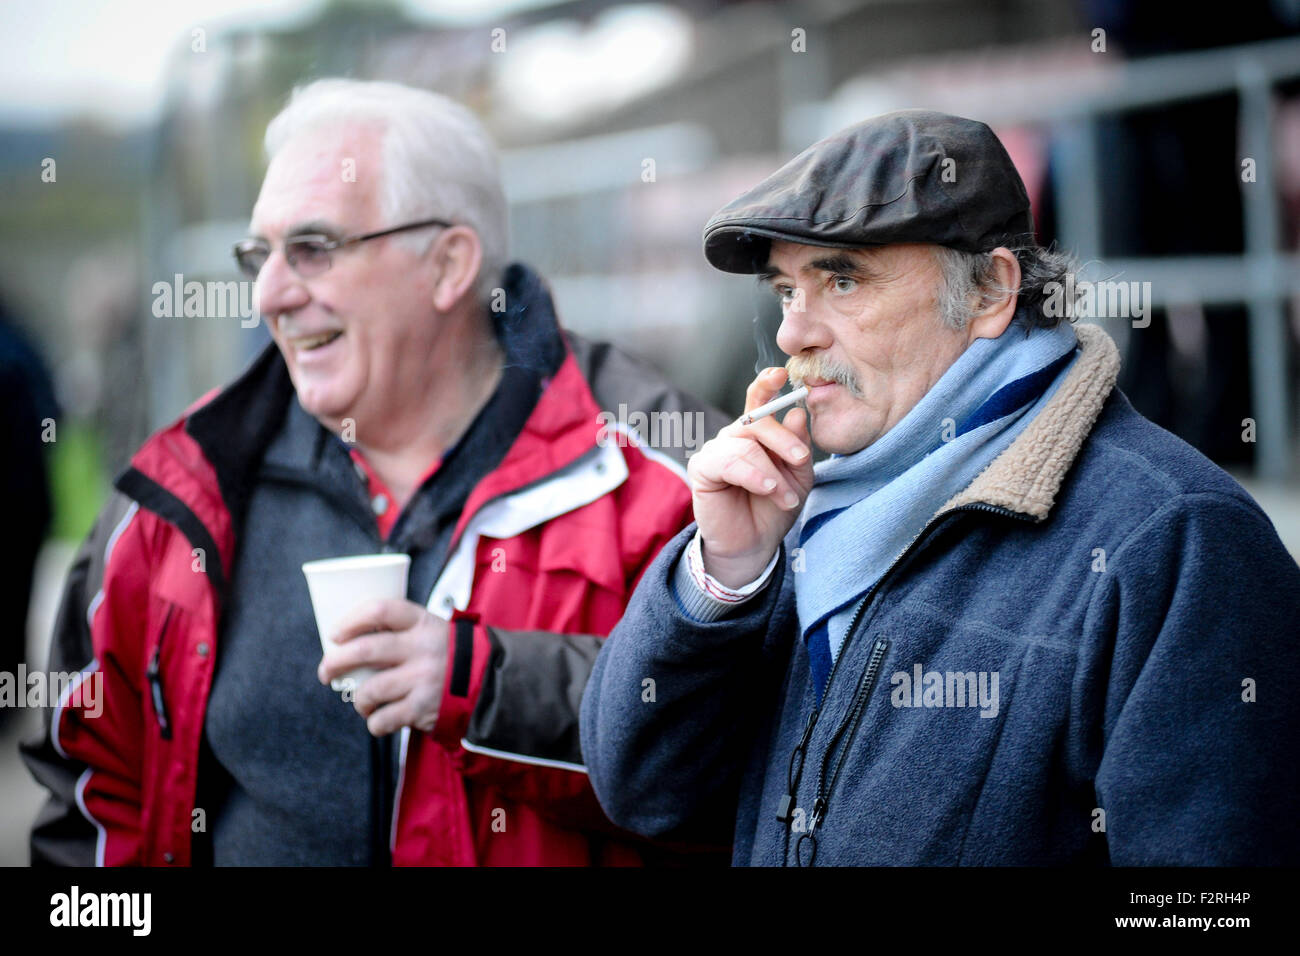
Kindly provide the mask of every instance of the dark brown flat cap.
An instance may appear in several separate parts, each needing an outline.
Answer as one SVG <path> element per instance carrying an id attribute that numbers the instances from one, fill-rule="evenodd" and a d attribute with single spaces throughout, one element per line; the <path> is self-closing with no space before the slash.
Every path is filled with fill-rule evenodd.
<path id="1" fill-rule="evenodd" d="M 732 273 L 756 273 L 764 269 L 772 239 L 829 247 L 857 247 L 910 242 L 935 243 L 974 253 L 1033 239 L 1033 224 L 1027 192 L 1003 145 L 985 123 L 933 111 L 905 110 L 876 116 L 813 145 L 748 192 L 722 208 L 704 227 L 705 256 L 714 267 Z"/>

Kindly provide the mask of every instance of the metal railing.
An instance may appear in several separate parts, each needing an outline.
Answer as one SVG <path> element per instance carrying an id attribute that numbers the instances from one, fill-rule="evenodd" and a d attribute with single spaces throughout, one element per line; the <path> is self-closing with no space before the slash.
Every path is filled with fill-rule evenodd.
<path id="1" fill-rule="evenodd" d="M 941 57 L 861 77 L 821 113 L 820 136 L 835 131 L 847 115 L 865 115 L 893 108 L 926 107 L 977 117 L 995 126 L 1036 126 L 1051 132 L 1054 143 L 1058 243 L 1090 264 L 1082 277 L 1150 281 L 1150 306 L 1245 304 L 1248 311 L 1251 388 L 1257 443 L 1256 471 L 1260 478 L 1276 481 L 1295 476 L 1294 413 L 1287 387 L 1286 297 L 1300 293 L 1300 256 L 1283 252 L 1273 121 L 1273 90 L 1277 84 L 1300 77 L 1300 38 L 1295 37 L 1205 51 L 1172 54 L 1127 61 L 1115 53 L 1078 54 L 1088 48 L 1088 34 L 1044 52 L 1044 48 L 999 49 L 968 57 L 961 82 L 936 83 L 927 70 L 946 77 L 959 58 Z M 1098 154 L 1098 122 L 1103 117 L 1233 93 L 1239 98 L 1238 158 L 1255 160 L 1255 181 L 1241 182 L 1244 249 L 1241 255 L 1183 255 L 1112 258 L 1094 263 L 1102 254 L 1102 159 Z M 1224 176 L 1239 175 L 1241 166 L 1223 169 Z"/>
<path id="2" fill-rule="evenodd" d="M 1075 101 L 1059 105 L 1046 115 L 1068 147 L 1060 151 L 1067 161 L 1058 179 L 1056 192 L 1062 244 L 1086 257 L 1100 253 L 1099 159 L 1095 126 L 1099 116 L 1235 92 L 1239 101 L 1238 156 L 1256 160 L 1256 180 L 1242 184 L 1244 252 L 1238 256 L 1133 258 L 1106 261 L 1106 272 L 1150 280 L 1154 305 L 1244 303 L 1248 309 L 1252 402 L 1257 426 L 1257 475 L 1267 480 L 1282 480 L 1293 475 L 1292 410 L 1287 384 L 1286 297 L 1300 293 L 1300 256 L 1283 254 L 1273 123 L 1273 88 L 1280 82 L 1300 76 L 1300 39 L 1291 38 L 1218 50 L 1170 55 L 1122 64 L 1107 87 Z"/>

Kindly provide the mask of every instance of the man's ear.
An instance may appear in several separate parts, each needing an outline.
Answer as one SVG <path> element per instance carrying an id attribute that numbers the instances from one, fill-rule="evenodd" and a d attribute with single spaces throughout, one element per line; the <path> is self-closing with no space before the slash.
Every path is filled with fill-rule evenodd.
<path id="1" fill-rule="evenodd" d="M 991 298 L 984 298 L 967 322 L 968 344 L 979 338 L 995 339 L 1001 336 L 1013 318 L 1018 300 L 1018 292 L 1005 293 L 993 292 Z M 996 247 L 991 253 L 993 260 L 992 286 L 996 289 L 1020 289 L 1021 273 L 1018 261 L 1014 254 L 1007 247 Z"/>
<path id="2" fill-rule="evenodd" d="M 477 235 L 470 227 L 457 225 L 448 229 L 440 235 L 428 252 L 437 271 L 432 293 L 432 303 L 439 312 L 450 312 L 472 288 L 478 276 L 483 257 L 481 244 Z"/>

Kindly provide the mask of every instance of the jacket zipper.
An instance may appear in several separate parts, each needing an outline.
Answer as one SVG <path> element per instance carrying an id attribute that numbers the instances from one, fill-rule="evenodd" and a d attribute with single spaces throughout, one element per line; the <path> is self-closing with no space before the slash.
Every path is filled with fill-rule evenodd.
<path id="1" fill-rule="evenodd" d="M 831 683 L 872 602 L 898 567 L 937 526 L 946 522 L 949 516 L 964 512 L 980 511 L 1032 522 L 1033 518 L 1020 512 L 987 503 L 972 503 L 945 512 L 931 519 L 894 560 L 861 601 L 846 632 L 846 638 L 823 685 L 820 700 L 824 702 Z M 820 715 L 821 704 L 816 704 L 810 712 L 799 742 L 791 753 L 788 790 L 779 803 L 777 818 L 785 832 L 785 848 L 781 865 L 786 865 L 792 815 L 807 749 Z M 865 711 L 865 703 L 877 680 L 879 666 L 888 647 L 888 641 L 878 641 L 871 654 L 862 681 L 850 707 L 850 719 L 855 710 Z M 806 836 L 813 841 L 812 859 L 815 859 L 816 843 L 811 834 L 824 817 L 830 792 L 823 793 L 825 766 L 833 740 L 824 756 L 808 831 L 796 843 L 796 864 L 799 846 Z M 843 760 L 843 754 L 830 783 L 833 786 Z M 795 758 L 801 755 L 798 771 L 794 770 Z M 854 733 L 861 716 L 860 711 L 854 721 Z M 845 753 L 852 738 L 852 731 L 845 743 Z"/>
<path id="2" fill-rule="evenodd" d="M 160 633 L 147 669 L 147 676 L 151 691 L 153 705 L 162 738 L 171 740 L 172 732 L 165 701 L 160 664 L 161 649 L 174 606 L 169 604 Z"/>
<path id="3" fill-rule="evenodd" d="M 838 777 L 851 741 L 865 709 L 865 704 L 877 681 L 880 667 L 889 645 L 886 640 L 878 640 L 873 648 L 858 688 L 851 702 L 846 720 L 841 729 L 829 743 L 824 754 L 816 786 L 816 794 L 809 825 L 809 832 L 814 831 L 824 816 L 831 792 Z M 826 779 L 827 767 L 841 732 L 846 737 L 828 785 Z"/>

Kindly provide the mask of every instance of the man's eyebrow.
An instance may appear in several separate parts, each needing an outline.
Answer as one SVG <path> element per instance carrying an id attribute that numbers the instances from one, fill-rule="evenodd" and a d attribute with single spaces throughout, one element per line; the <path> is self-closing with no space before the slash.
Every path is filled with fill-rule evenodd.
<path id="1" fill-rule="evenodd" d="M 840 251 L 828 253 L 817 258 L 804 265 L 800 271 L 807 272 L 821 272 L 860 275 L 872 273 L 871 265 L 872 251 L 866 249 L 859 251 Z M 755 276 L 759 284 L 771 284 L 786 274 L 769 261 Z"/>
<path id="2" fill-rule="evenodd" d="M 870 266 L 865 256 L 851 254 L 847 252 L 838 252 L 819 257 L 811 261 L 804 267 L 806 271 L 818 271 L 830 273 L 849 274 L 859 274 L 870 271 Z"/>
<path id="3" fill-rule="evenodd" d="M 337 225 L 325 220 L 310 220 L 295 224 L 286 231 L 286 236 L 296 236 L 314 234 L 322 234 L 334 237 L 342 235 L 342 231 Z"/>
<path id="4" fill-rule="evenodd" d="M 342 229 L 335 224 L 325 220 L 316 219 L 297 223 L 286 230 L 285 236 L 290 237 L 309 235 L 325 235 L 333 238 L 340 237 L 343 233 Z M 260 239 L 265 239 L 264 235 L 250 231 L 250 237 Z"/>

